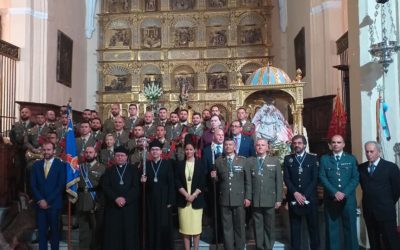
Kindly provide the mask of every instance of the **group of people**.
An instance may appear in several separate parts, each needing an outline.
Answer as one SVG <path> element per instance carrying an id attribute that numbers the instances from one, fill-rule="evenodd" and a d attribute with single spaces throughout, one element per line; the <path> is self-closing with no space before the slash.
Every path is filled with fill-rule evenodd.
<path id="1" fill-rule="evenodd" d="M 114 104 L 111 108 L 111 117 L 103 122 L 92 110 L 83 110 L 81 122 L 75 124 L 76 144 L 80 173 L 78 185 L 78 201 L 76 208 L 79 227 L 79 249 L 174 249 L 173 214 L 177 211 L 180 231 L 186 249 L 190 249 L 191 239 L 198 250 L 203 221 L 211 223 L 215 229 L 215 244 L 221 229 L 225 249 L 244 249 L 246 242 L 245 226 L 251 216 L 254 226 L 256 249 L 272 249 L 275 241 L 275 210 L 281 207 L 284 197 L 289 210 L 291 249 L 301 249 L 301 239 L 302 217 L 306 218 L 312 249 L 358 249 L 356 226 L 357 207 L 355 190 L 360 182 L 363 192 L 363 212 L 372 249 L 380 249 L 382 241 L 386 249 L 399 249 L 399 239 L 396 233 L 396 216 L 395 205 L 400 195 L 400 172 L 397 166 L 380 157 L 381 148 L 378 143 L 373 141 L 365 143 L 365 150 L 368 161 L 359 166 L 355 157 L 343 151 L 345 144 L 342 136 L 334 135 L 330 142 L 333 152 L 318 159 L 316 155 L 306 152 L 307 140 L 303 135 L 295 135 L 288 139 L 294 153 L 285 156 L 283 164 L 275 157 L 270 154 L 269 139 L 257 136 L 256 125 L 250 122 L 245 108 L 239 108 L 236 112 L 237 119 L 229 123 L 223 118 L 217 105 L 198 113 L 194 112 L 188 122 L 189 112 L 185 109 L 169 112 L 164 108 L 159 109 L 156 118 L 150 110 L 139 117 L 137 104 L 129 104 L 128 117 L 121 116 L 120 105 Z M 48 233 L 52 249 L 58 249 L 59 235 L 59 220 L 65 189 L 65 138 L 68 122 L 66 111 L 63 106 L 58 120 L 52 110 L 36 115 L 35 124 L 31 120 L 31 114 L 28 108 L 21 109 L 21 120 L 16 122 L 10 134 L 11 140 L 17 147 L 18 156 L 23 156 L 17 163 L 19 187 L 28 189 L 37 205 L 37 216 L 40 249 L 47 249 Z M 319 233 L 317 187 L 319 181 L 324 188 L 324 207 L 326 231 L 326 248 L 321 247 Z M 343 230 L 344 244 L 341 248 L 340 234 Z"/>

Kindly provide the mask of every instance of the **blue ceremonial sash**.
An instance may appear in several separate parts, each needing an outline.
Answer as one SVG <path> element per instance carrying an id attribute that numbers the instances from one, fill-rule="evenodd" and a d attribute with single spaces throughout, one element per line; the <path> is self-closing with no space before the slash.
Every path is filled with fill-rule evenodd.
<path id="1" fill-rule="evenodd" d="M 88 167 L 85 171 L 85 167 L 84 169 L 83 167 L 81 173 L 82 171 L 83 178 L 87 187 L 91 189 L 93 188 L 93 185 L 90 180 L 88 176 L 89 169 Z M 89 191 L 90 194 L 93 200 L 94 202 L 96 197 L 96 192 L 94 191 Z"/>

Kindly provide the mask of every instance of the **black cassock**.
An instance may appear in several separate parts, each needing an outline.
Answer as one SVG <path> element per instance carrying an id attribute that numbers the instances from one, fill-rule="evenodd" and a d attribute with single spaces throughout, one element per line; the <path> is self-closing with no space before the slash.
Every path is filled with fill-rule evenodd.
<path id="1" fill-rule="evenodd" d="M 103 175 L 102 186 L 104 191 L 105 199 L 104 242 L 104 250 L 132 250 L 139 249 L 138 224 L 139 192 L 139 174 L 137 168 L 128 164 L 122 178 L 122 183 L 120 179 L 124 168 L 114 165 L 110 168 L 107 168 L 105 174 Z M 116 197 L 124 197 L 126 200 L 126 205 L 121 208 L 115 203 Z M 118 174 L 117 168 L 120 170 Z"/>
<path id="2" fill-rule="evenodd" d="M 155 163 L 151 161 L 146 161 L 146 171 L 147 179 L 145 191 L 146 189 L 146 225 L 147 229 L 146 242 L 146 249 L 153 250 L 163 250 L 174 249 L 174 244 L 172 222 L 172 207 L 167 209 L 167 205 L 175 205 L 174 171 L 170 161 L 168 160 L 161 160 L 161 162 Z"/>

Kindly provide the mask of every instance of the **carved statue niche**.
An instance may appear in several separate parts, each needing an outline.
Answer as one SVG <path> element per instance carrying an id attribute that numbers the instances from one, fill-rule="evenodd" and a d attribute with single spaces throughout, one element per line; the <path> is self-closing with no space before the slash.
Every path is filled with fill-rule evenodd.
<path id="1" fill-rule="evenodd" d="M 161 46 L 161 29 L 160 27 L 152 26 L 150 27 L 142 28 L 142 46 L 145 48 L 160 48 Z"/>
<path id="2" fill-rule="evenodd" d="M 251 45 L 262 44 L 262 33 L 261 28 L 256 26 L 257 25 L 246 25 L 244 26 L 240 26 L 238 30 L 239 34 L 238 35 L 239 44 L 244 45 Z"/>
<path id="3" fill-rule="evenodd" d="M 125 12 L 130 10 L 130 0 L 110 0 L 109 3 L 109 11 L 112 12 Z"/>
<path id="4" fill-rule="evenodd" d="M 148 85 L 146 84 L 151 84 L 153 81 L 155 85 L 157 85 L 162 88 L 162 77 L 163 76 L 159 75 L 148 74 L 144 76 L 143 85 L 144 86 Z"/>
<path id="5" fill-rule="evenodd" d="M 195 29 L 192 27 L 180 27 L 175 29 L 175 47 L 188 47 L 193 46 L 193 42 L 195 41 Z"/>
<path id="6" fill-rule="evenodd" d="M 158 9 L 158 1 L 156 0 L 146 0 L 144 1 L 145 11 L 149 11 L 149 12 L 153 11 L 157 11 Z"/>
<path id="7" fill-rule="evenodd" d="M 195 0 L 170 0 L 171 8 L 173 10 L 193 10 L 195 6 Z"/>
<path id="8" fill-rule="evenodd" d="M 227 35 L 227 31 L 225 28 L 219 27 L 210 27 L 206 30 L 208 30 L 208 46 L 217 47 L 223 47 L 227 45 L 227 39 L 228 41 Z"/>
<path id="9" fill-rule="evenodd" d="M 131 42 L 130 34 L 130 30 L 128 29 L 113 29 L 111 32 L 110 41 L 109 39 L 108 47 L 129 47 Z"/>
<path id="10" fill-rule="evenodd" d="M 208 10 L 209 9 L 217 9 L 221 8 L 226 7 L 227 3 L 227 0 L 207 0 L 206 2 Z"/>
<path id="11" fill-rule="evenodd" d="M 259 63 L 251 62 L 246 64 L 242 67 L 241 67 L 240 71 L 242 79 L 242 82 L 245 84 L 247 84 L 247 81 L 249 78 L 253 73 L 254 72 L 261 67 L 263 66 Z"/>

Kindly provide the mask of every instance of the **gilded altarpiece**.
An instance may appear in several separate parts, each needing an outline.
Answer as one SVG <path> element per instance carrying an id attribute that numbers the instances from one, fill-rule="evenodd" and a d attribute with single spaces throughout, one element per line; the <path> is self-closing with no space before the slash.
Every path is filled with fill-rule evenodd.
<path id="1" fill-rule="evenodd" d="M 200 111 L 217 103 L 228 115 L 227 119 L 231 119 L 232 110 L 247 103 L 246 99 L 254 93 L 266 90 L 263 86 L 246 86 L 246 79 L 257 69 L 266 65 L 271 59 L 270 50 L 272 46 L 271 27 L 271 11 L 273 7 L 270 0 L 112 0 L 103 0 L 99 17 L 100 41 L 98 50 L 99 80 L 98 103 L 102 118 L 108 117 L 111 104 L 119 102 L 126 115 L 129 103 L 137 103 L 141 113 L 149 106 L 142 92 L 146 82 L 155 81 L 163 87 L 164 94 L 158 103 L 171 111 L 183 105 L 195 111 Z M 187 95 L 184 104 L 181 97 L 184 91 Z"/>

